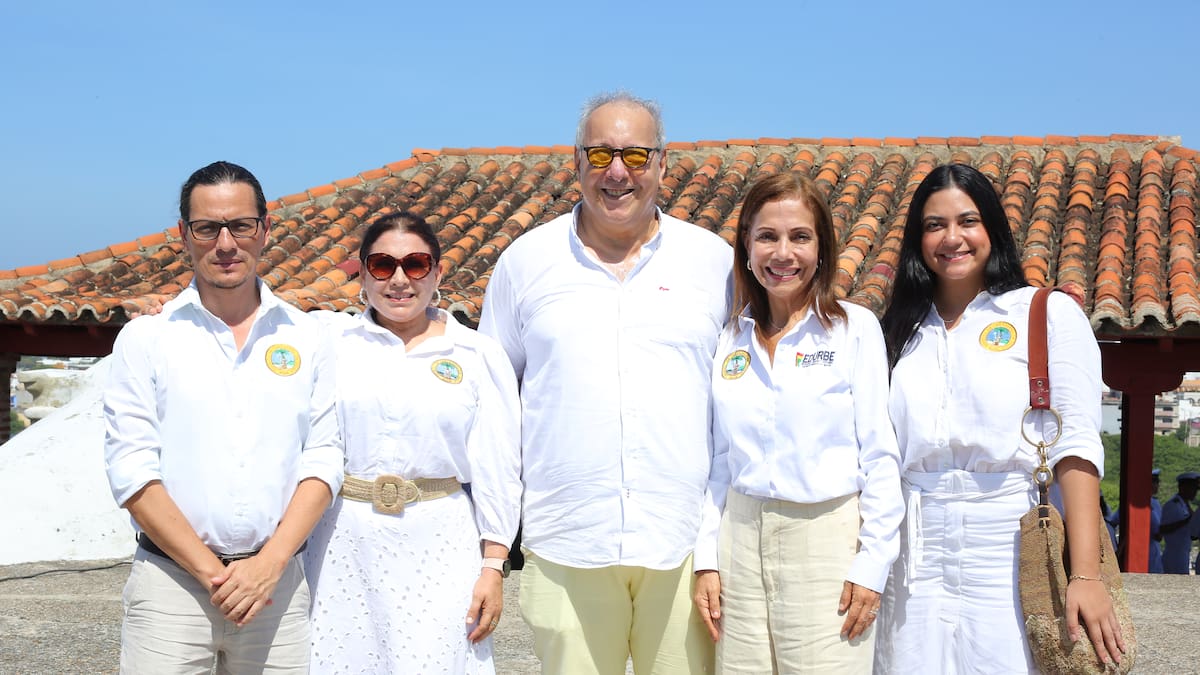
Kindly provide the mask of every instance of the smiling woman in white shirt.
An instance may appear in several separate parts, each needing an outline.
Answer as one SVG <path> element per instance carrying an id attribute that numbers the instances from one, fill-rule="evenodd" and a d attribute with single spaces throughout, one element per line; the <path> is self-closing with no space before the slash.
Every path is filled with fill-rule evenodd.
<path id="1" fill-rule="evenodd" d="M 333 325 L 335 338 L 337 407 L 346 460 L 343 490 L 314 530 L 304 558 L 312 591 L 313 644 L 311 667 L 313 673 L 494 673 L 491 634 L 499 621 L 509 545 L 517 530 L 521 491 L 517 383 L 510 363 L 498 343 L 457 323 L 447 312 L 430 307 L 440 280 L 440 246 L 430 227 L 419 216 L 406 212 L 382 217 L 368 228 L 361 246 L 363 314 L 359 317 L 329 312 L 313 313 Z M 471 483 L 470 497 L 461 487 Z"/>
<path id="2" fill-rule="evenodd" d="M 724 673 L 869 672 L 872 664 L 873 624 L 888 571 L 898 552 L 898 528 L 902 518 L 897 445 L 887 414 L 887 372 L 883 337 L 875 317 L 865 308 L 837 300 L 834 290 L 837 242 L 828 205 L 808 177 L 789 172 L 768 177 L 751 187 L 742 205 L 734 248 L 735 315 L 725 330 L 716 353 L 712 380 L 714 453 L 702 523 L 695 550 L 696 604 L 717 644 L 717 670 Z"/>
<path id="3" fill-rule="evenodd" d="M 1034 446 L 1022 442 L 1022 416 L 1029 402 L 1027 332 L 1029 306 L 1035 289 L 1026 285 L 1014 239 L 992 182 L 968 165 L 954 164 L 936 167 L 914 192 L 907 217 L 892 298 L 882 320 L 892 372 L 889 407 L 902 455 L 902 483 L 907 509 L 901 553 L 888 584 L 880 616 L 876 671 L 882 673 L 1012 673 L 1034 671 L 1016 585 L 1020 518 L 1036 500 L 1031 475 L 1037 464 Z M 1099 581 L 1099 477 L 1102 472 L 1099 350 L 1085 314 L 1065 293 L 1053 293 L 1048 302 L 1049 375 L 1062 424 L 1062 436 L 1050 450 L 1049 464 L 1061 489 L 1072 576 L 1067 591 L 1067 612 L 1076 615 L 1094 643 L 1119 658 L 1119 627 L 1103 583 Z M 1035 439 L 1041 430 L 1030 423 L 1026 433 Z"/>

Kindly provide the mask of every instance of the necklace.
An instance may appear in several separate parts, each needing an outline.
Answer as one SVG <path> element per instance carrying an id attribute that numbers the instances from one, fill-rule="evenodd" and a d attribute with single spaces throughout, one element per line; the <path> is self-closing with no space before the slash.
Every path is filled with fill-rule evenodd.
<path id="1" fill-rule="evenodd" d="M 965 308 L 950 316 L 943 314 L 939 309 L 938 314 L 940 318 L 942 318 L 943 322 L 947 329 L 951 329 L 955 327 L 965 312 Z"/>
<path id="2" fill-rule="evenodd" d="M 788 325 L 791 319 L 790 315 L 787 320 L 786 319 L 782 325 L 777 324 L 772 320 L 768 316 L 767 323 L 777 331 L 783 331 Z"/>

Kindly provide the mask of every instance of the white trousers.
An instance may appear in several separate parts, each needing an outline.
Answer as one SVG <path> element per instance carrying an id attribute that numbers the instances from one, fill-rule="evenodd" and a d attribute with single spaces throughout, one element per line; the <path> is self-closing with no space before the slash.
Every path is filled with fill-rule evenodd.
<path id="1" fill-rule="evenodd" d="M 307 673 L 310 641 L 309 622 L 309 591 L 298 556 L 291 559 L 272 595 L 273 603 L 263 608 L 253 620 L 241 628 L 226 620 L 199 582 L 172 561 L 139 549 L 132 564 L 130 575 L 123 592 L 124 617 L 122 627 L 120 672 L 132 674 L 185 674 L 208 675 L 216 663 L 217 673 Z"/>
<path id="2" fill-rule="evenodd" d="M 953 470 L 940 473 L 905 473 L 901 486 L 908 505 L 900 553 L 885 590 L 878 625 L 875 672 L 880 673 L 939 673 L 947 675 L 974 673 L 1036 673 L 1026 639 L 1017 583 L 1019 519 L 1032 505 L 1032 484 L 1028 472 L 981 473 Z"/>
<path id="3" fill-rule="evenodd" d="M 852 642 L 840 636 L 845 617 L 837 612 L 844 581 L 857 551 L 861 522 L 857 494 L 815 504 L 800 504 L 776 500 L 760 500 L 729 490 L 720 528 L 719 569 L 722 585 L 722 635 L 717 645 L 717 673 L 760 675 L 767 673 L 869 673 L 872 667 L 874 626 Z"/>

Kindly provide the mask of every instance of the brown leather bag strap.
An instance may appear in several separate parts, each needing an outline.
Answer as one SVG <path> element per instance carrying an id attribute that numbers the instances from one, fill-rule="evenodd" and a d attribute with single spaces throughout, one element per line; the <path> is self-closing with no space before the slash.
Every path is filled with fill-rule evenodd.
<path id="1" fill-rule="evenodd" d="M 1051 389 L 1048 372 L 1047 304 L 1050 293 L 1062 290 L 1054 287 L 1046 287 L 1037 290 L 1031 302 L 1028 317 L 1028 360 L 1030 403 L 1031 408 L 1045 410 L 1051 408 Z"/>

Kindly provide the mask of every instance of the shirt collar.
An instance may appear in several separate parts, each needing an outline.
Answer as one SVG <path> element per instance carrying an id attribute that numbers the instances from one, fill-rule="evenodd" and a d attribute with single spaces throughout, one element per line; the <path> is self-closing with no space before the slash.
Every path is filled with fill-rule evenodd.
<path id="1" fill-rule="evenodd" d="M 964 312 L 964 318 L 969 314 L 973 314 L 981 310 L 987 310 L 994 313 L 1007 314 L 1011 313 L 1017 302 L 1019 294 L 1013 291 L 1006 292 L 995 296 L 987 290 L 983 290 L 970 302 Z M 931 302 L 929 311 L 921 325 L 936 326 L 943 325 L 935 304 Z"/>
<path id="2" fill-rule="evenodd" d="M 414 348 L 414 353 L 427 353 L 443 351 L 447 351 L 453 346 L 457 331 L 471 330 L 463 326 L 446 310 L 439 308 L 432 309 L 446 324 L 445 334 L 425 340 Z M 359 315 L 359 320 L 353 325 L 353 329 L 363 333 L 379 335 L 391 340 L 402 343 L 401 339 L 389 329 L 377 323 L 371 311 L 368 309 Z"/>
<path id="3" fill-rule="evenodd" d="M 1018 300 L 1019 293 L 1010 291 L 999 295 L 993 295 L 989 292 L 985 290 L 972 303 L 981 302 L 991 302 L 996 309 L 1002 312 L 1007 313 L 1011 312 Z"/>
<path id="4" fill-rule="evenodd" d="M 388 329 L 377 323 L 372 312 L 369 307 L 365 307 L 363 312 L 359 314 L 358 321 L 353 324 L 353 329 L 365 333 L 388 336 L 393 339 L 399 341 L 398 337 Z"/>
<path id="5" fill-rule="evenodd" d="M 815 309 L 817 301 L 814 297 L 813 301 L 806 309 L 803 317 L 784 334 L 785 336 L 797 331 L 797 329 L 811 321 L 815 320 L 819 322 Z M 743 329 L 748 330 L 752 330 L 757 324 L 750 312 L 750 306 L 746 305 L 738 315 L 738 320 Z M 823 323 L 821 324 L 822 331 L 824 329 Z"/>
<path id="6" fill-rule="evenodd" d="M 256 277 L 255 283 L 259 298 L 259 305 L 256 311 L 256 316 L 263 316 L 269 312 L 281 310 L 287 304 L 267 288 L 261 279 Z M 189 284 L 175 299 L 181 306 L 192 306 L 212 314 L 203 305 L 196 281 L 194 278 Z"/>
<path id="7" fill-rule="evenodd" d="M 582 203 L 577 203 L 572 210 L 571 226 L 569 230 L 569 236 L 572 249 L 579 255 L 590 260 L 585 254 L 586 248 L 578 234 L 578 229 Z M 656 206 L 655 214 L 659 227 L 653 236 L 643 244 L 640 250 L 640 259 L 644 259 L 657 250 L 661 242 L 663 230 L 664 215 L 660 209 Z"/>

